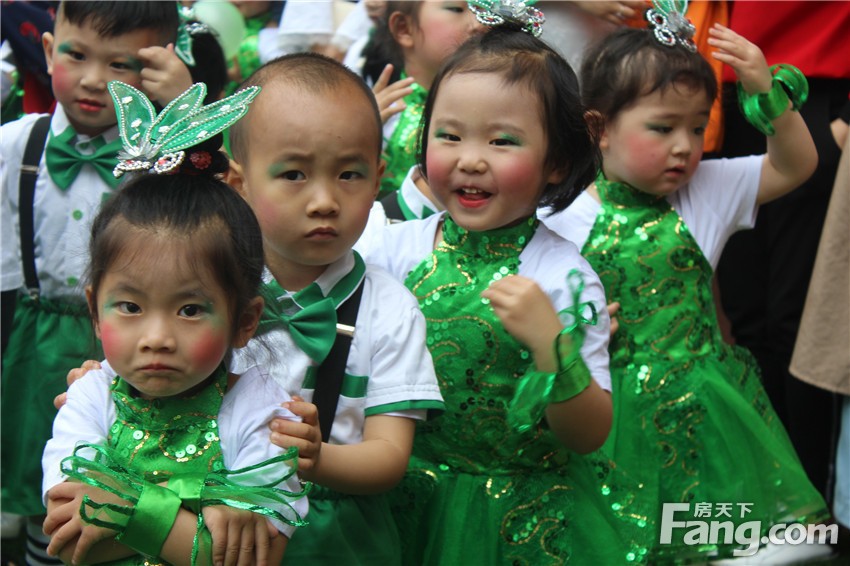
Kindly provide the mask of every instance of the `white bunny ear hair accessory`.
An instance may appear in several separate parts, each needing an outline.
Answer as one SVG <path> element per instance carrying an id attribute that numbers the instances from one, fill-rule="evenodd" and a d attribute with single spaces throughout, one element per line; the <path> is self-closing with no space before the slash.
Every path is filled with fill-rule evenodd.
<path id="1" fill-rule="evenodd" d="M 194 146 L 218 134 L 240 119 L 247 111 L 250 103 L 260 91 L 260 87 L 254 86 L 239 91 L 228 97 L 206 106 L 201 105 L 207 92 L 204 83 L 196 83 L 172 101 L 157 116 L 154 106 L 142 92 L 131 86 L 118 81 L 108 83 L 108 89 L 114 101 L 123 148 L 118 155 L 120 161 L 113 171 L 116 179 L 128 172 L 153 170 L 154 173 L 170 173 L 182 163 L 185 157 L 184 149 Z"/>

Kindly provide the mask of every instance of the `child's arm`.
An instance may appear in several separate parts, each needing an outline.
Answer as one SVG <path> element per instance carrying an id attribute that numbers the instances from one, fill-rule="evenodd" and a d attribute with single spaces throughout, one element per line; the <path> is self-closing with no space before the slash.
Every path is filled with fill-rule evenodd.
<path id="1" fill-rule="evenodd" d="M 299 447 L 299 475 L 304 479 L 340 492 L 350 494 L 371 494 L 384 492 L 395 486 L 404 475 L 411 451 L 416 421 L 407 418 L 377 415 L 365 417 L 363 440 L 360 444 L 344 445 L 322 443 L 316 405 L 299 400 L 294 400 L 284 405 L 291 411 L 302 418 L 302 423 L 278 418 L 271 421 L 272 443 L 283 448 Z"/>
<path id="2" fill-rule="evenodd" d="M 84 523 L 79 512 L 85 494 L 95 502 L 125 505 L 126 501 L 117 496 L 86 484 L 69 480 L 52 488 L 48 494 L 47 514 L 43 529 L 51 538 L 46 552 L 52 556 L 57 556 L 67 563 L 100 563 L 137 555 L 137 551 L 116 540 L 117 531 Z M 279 564 L 288 539 L 277 532 L 263 516 L 247 511 L 220 506 L 204 508 L 203 514 L 213 542 L 211 563 L 228 565 L 243 564 Z M 182 508 L 178 513 L 159 556 L 174 565 L 190 564 L 198 520 L 197 514 Z M 209 557 L 201 553 L 198 564 L 210 563 Z"/>
<path id="3" fill-rule="evenodd" d="M 138 55 L 145 65 L 140 74 L 142 88 L 150 99 L 155 101 L 164 107 L 192 85 L 192 79 L 189 69 L 175 53 L 173 43 L 166 47 L 154 46 L 140 49 Z"/>
<path id="4" fill-rule="evenodd" d="M 763 204 L 782 196 L 799 186 L 811 176 L 817 166 L 818 158 L 816 148 L 806 124 L 798 112 L 791 111 L 790 101 L 787 109 L 771 122 L 776 134 L 767 138 L 767 153 L 763 162 L 757 200 L 757 204 Z M 734 69 L 745 91 L 751 95 L 768 92 L 773 88 L 782 88 L 779 84 L 775 85 L 763 53 L 758 47 L 733 31 L 716 23 L 709 31 L 710 35 L 709 44 L 716 48 L 712 56 Z"/>
<path id="5" fill-rule="evenodd" d="M 557 363 L 553 344 L 564 326 L 548 296 L 533 280 L 517 275 L 505 277 L 494 283 L 481 295 L 488 300 L 507 331 L 531 350 L 538 371 L 549 373 L 557 371 Z M 597 449 L 605 442 L 611 427 L 612 419 L 612 404 L 610 396 L 591 378 L 589 386 L 577 395 L 563 402 L 549 404 L 546 410 L 546 417 L 550 428 L 564 445 L 579 453 L 587 453 Z"/>

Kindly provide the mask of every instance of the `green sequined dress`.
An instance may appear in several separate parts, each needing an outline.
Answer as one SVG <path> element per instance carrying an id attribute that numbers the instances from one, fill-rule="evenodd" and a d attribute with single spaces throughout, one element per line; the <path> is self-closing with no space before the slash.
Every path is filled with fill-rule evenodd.
<path id="1" fill-rule="evenodd" d="M 44 457 L 47 466 L 56 466 L 60 457 L 62 472 L 78 480 L 112 478 L 106 481 L 110 491 L 123 498 L 134 493 L 133 478 L 161 485 L 177 474 L 183 479 L 198 480 L 210 487 L 198 491 L 200 499 L 194 502 L 184 501 L 184 507 L 226 504 L 244 508 L 243 503 L 253 505 L 252 510 L 273 518 L 266 510 L 279 511 L 289 525 L 299 526 L 303 524 L 300 514 L 306 512 L 306 503 L 300 502 L 297 508 L 289 503 L 302 498 L 306 492 L 288 492 L 277 488 L 284 485 L 298 486 L 293 477 L 297 462 L 287 454 L 247 466 L 232 472 L 225 468 L 219 424 L 219 417 L 228 387 L 228 371 L 222 366 L 202 387 L 191 395 L 156 399 L 146 399 L 136 396 L 127 382 L 116 376 L 112 381 L 108 394 L 115 407 L 115 418 L 102 442 L 89 443 L 98 425 L 78 422 L 75 430 L 71 428 L 81 409 L 97 412 L 98 388 L 91 383 L 102 378 L 90 379 L 83 395 L 87 404 L 74 406 L 69 420 L 57 419 L 57 431 L 65 431 L 50 441 Z M 238 393 L 246 397 L 268 394 L 276 390 L 267 387 L 268 376 L 254 371 Z M 107 563 L 111 566 L 150 566 L 167 563 L 156 557 L 137 555 Z M 208 532 L 204 529 L 197 534 L 197 564 L 209 564 L 211 545 Z M 246 431 L 241 429 L 236 433 L 245 446 L 228 446 L 236 458 L 244 451 L 256 456 L 264 452 L 248 446 Z M 90 508 L 86 512 L 97 518 L 113 524 L 118 514 L 102 515 Z M 68 455 L 69 442 L 79 441 L 73 456 Z M 221 479 L 231 474 L 238 480 L 222 483 Z M 66 481 L 50 473 L 51 481 Z M 99 422 L 99 416 L 90 415 L 92 422 Z M 233 443 L 233 431 L 226 434 Z M 249 401 L 247 406 L 258 407 L 256 403 Z M 90 462 L 97 462 L 98 468 L 92 468 Z M 242 420 L 250 421 L 251 417 L 245 415 Z M 257 390 L 249 393 L 246 386 Z M 232 413 L 234 402 L 227 411 Z"/>
<path id="2" fill-rule="evenodd" d="M 415 82 L 411 87 L 413 92 L 404 98 L 405 108 L 400 114 L 393 131 L 385 141 L 383 157 L 387 163 L 386 169 L 381 181 L 379 199 L 399 189 L 404 181 L 411 167 L 416 164 L 417 136 L 428 92 Z M 401 78 L 406 78 L 407 74 L 403 73 Z"/>
<path id="3" fill-rule="evenodd" d="M 599 452 L 584 457 L 564 448 L 542 422 L 521 434 L 509 428 L 506 409 L 514 394 L 518 379 L 534 364 L 531 355 L 505 330 L 481 293 L 494 280 L 518 272 L 521 252 L 534 235 L 539 223 L 533 218 L 515 227 L 482 232 L 466 232 L 446 217 L 442 228 L 444 241 L 407 278 L 406 285 L 415 295 L 426 318 L 429 346 L 447 410 L 440 418 L 418 423 L 412 456 L 407 475 L 393 495 L 407 563 L 422 564 L 623 564 L 640 561 L 646 551 L 641 542 L 645 524 L 624 478 L 608 458 Z"/>
<path id="4" fill-rule="evenodd" d="M 614 426 L 605 447 L 620 467 L 637 474 L 645 485 L 642 495 L 653 508 L 652 517 L 661 518 L 662 503 L 690 503 L 690 513 L 678 513 L 675 520 L 695 520 L 694 511 L 697 503 L 710 503 L 713 517 L 720 504 L 731 504 L 731 517 L 720 516 L 738 525 L 746 521 L 762 521 L 762 530 L 781 522 L 811 522 L 824 517 L 825 504 L 804 473 L 794 450 L 763 389 L 755 359 L 745 349 L 724 343 L 717 320 L 711 286 L 713 271 L 684 222 L 666 199 L 644 194 L 624 184 L 598 180 L 597 186 L 602 205 L 582 252 L 602 279 L 609 302 L 620 301 L 619 328 L 610 345 L 612 386 L 615 413 Z M 652 553 L 653 559 L 663 562 L 703 557 L 708 553 L 729 556 L 735 545 L 683 545 L 684 529 L 673 533 L 671 545 L 659 545 Z M 739 504 L 750 504 L 744 518 Z"/>

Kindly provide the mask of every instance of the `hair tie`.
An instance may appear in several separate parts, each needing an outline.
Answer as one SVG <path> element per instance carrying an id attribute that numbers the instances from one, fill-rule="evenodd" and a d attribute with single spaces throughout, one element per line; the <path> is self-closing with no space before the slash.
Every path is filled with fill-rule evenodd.
<path id="1" fill-rule="evenodd" d="M 118 81 L 108 83 L 108 89 L 114 101 L 123 148 L 118 155 L 120 161 L 112 172 L 117 179 L 127 172 L 148 171 L 159 174 L 173 172 L 184 161 L 186 154 L 183 150 L 197 145 L 215 136 L 240 119 L 247 111 L 249 104 L 260 91 L 260 87 L 254 86 L 239 91 L 228 97 L 206 106 L 201 106 L 207 91 L 204 83 L 196 83 L 170 103 L 157 116 L 153 105 L 143 93 L 134 87 Z"/>
<path id="2" fill-rule="evenodd" d="M 546 19 L 539 9 L 532 7 L 536 0 L 472 0 L 467 2 L 469 8 L 475 15 L 477 20 L 481 23 L 488 26 L 497 26 L 505 24 L 515 27 L 538 38 L 542 33 L 542 25 Z"/>
<path id="3" fill-rule="evenodd" d="M 698 49 L 692 39 L 695 33 L 695 27 L 685 16 L 688 5 L 688 0 L 652 0 L 653 7 L 647 10 L 645 16 L 657 40 L 662 44 L 669 47 L 673 47 L 678 43 L 693 53 Z"/>

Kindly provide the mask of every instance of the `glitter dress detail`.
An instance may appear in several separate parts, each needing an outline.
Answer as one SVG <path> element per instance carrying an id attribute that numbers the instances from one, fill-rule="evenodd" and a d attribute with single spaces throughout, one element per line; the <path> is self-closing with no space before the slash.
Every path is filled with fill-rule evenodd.
<path id="1" fill-rule="evenodd" d="M 194 395 L 187 397 L 174 397 L 149 400 L 132 396 L 129 384 L 118 377 L 113 384 L 113 399 L 116 405 L 117 419 L 110 429 L 109 444 L 125 461 L 121 462 L 125 467 L 143 471 L 146 480 L 158 483 L 166 480 L 174 473 L 207 473 L 221 466 L 221 451 L 217 428 L 217 417 L 227 385 L 227 372 L 221 367 L 211 382 Z"/>
<path id="2" fill-rule="evenodd" d="M 507 409 L 519 378 L 533 366 L 532 355 L 504 329 L 482 293 L 493 281 L 517 273 L 523 249 L 533 237 L 539 221 L 532 217 L 513 227 L 481 232 L 467 232 L 446 216 L 442 229 L 443 242 L 408 275 L 406 285 L 418 299 L 427 324 L 427 339 L 447 410 L 441 417 L 418 424 L 409 471 L 394 496 L 406 559 L 410 564 L 557 564 L 569 561 L 578 564 L 620 564 L 640 561 L 647 550 L 638 543 L 643 537 L 644 517 L 631 502 L 634 498 L 613 463 L 599 452 L 583 457 L 563 447 L 542 421 L 523 433 L 515 433 L 508 424 Z"/>
<path id="3" fill-rule="evenodd" d="M 662 503 L 692 503 L 714 504 L 731 503 L 735 512 L 721 518 L 738 524 L 748 521 L 760 521 L 765 533 L 771 525 L 782 522 L 812 522 L 824 517 L 825 504 L 804 472 L 786 434 L 763 389 L 755 360 L 747 350 L 724 343 L 719 329 L 711 288 L 712 270 L 685 223 L 665 198 L 642 193 L 624 184 L 598 179 L 596 183 L 602 206 L 582 252 L 602 280 L 609 302 L 620 301 L 619 328 L 610 345 L 615 424 L 604 448 L 623 469 L 638 477 L 645 485 L 642 495 L 654 508 L 652 516 L 660 521 Z M 683 545 L 683 530 L 668 544 L 652 551 L 651 560 L 684 560 L 715 552 L 729 557 L 735 546 Z M 749 504 L 750 512 L 741 518 L 737 504 Z M 676 520 L 695 520 L 682 512 Z"/>

